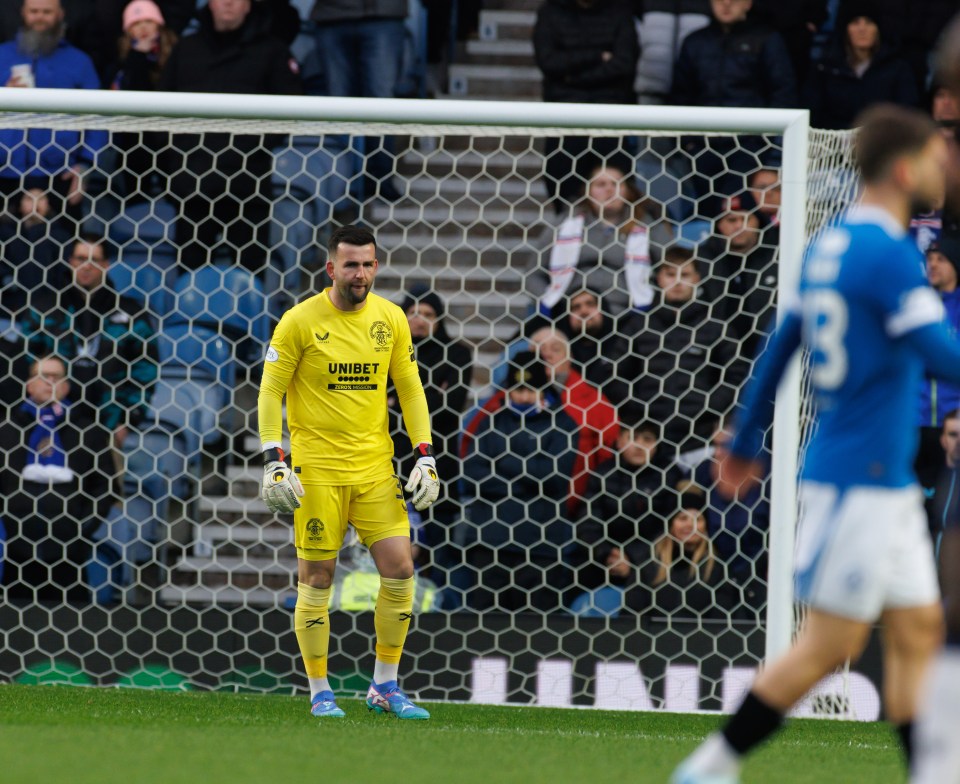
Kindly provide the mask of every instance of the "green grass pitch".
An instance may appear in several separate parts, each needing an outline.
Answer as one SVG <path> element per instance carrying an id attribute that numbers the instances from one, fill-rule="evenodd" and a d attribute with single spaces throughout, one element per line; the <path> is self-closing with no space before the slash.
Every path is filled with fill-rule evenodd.
<path id="1" fill-rule="evenodd" d="M 48 782 L 130 784 L 321 782 L 325 783 L 391 781 L 445 784 L 665 782 L 675 763 L 721 720 L 714 716 L 480 706 L 457 704 L 427 704 L 434 717 L 428 722 L 404 722 L 370 713 L 360 701 L 342 700 L 347 719 L 321 721 L 310 717 L 306 698 L 201 692 L 183 693 L 121 689 L 2 685 L 0 689 L 0 779 L 6 784 L 44 784 Z M 905 777 L 892 732 L 883 724 L 797 720 L 746 764 L 744 783 L 902 782 Z"/>

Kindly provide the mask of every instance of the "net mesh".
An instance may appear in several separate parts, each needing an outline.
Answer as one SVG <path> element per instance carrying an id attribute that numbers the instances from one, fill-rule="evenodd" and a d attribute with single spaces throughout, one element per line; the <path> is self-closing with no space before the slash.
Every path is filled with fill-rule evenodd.
<path id="1" fill-rule="evenodd" d="M 296 568 L 290 521 L 269 514 L 257 496 L 261 477 L 255 403 L 262 359 L 272 327 L 287 308 L 326 286 L 324 245 L 332 226 L 360 221 L 375 230 L 381 255 L 376 292 L 409 306 L 446 488 L 443 501 L 424 515 L 411 514 L 419 586 L 403 670 L 406 689 L 424 698 L 626 708 L 725 709 L 736 703 L 763 652 L 769 506 L 765 491 L 731 506 L 712 491 L 711 443 L 750 369 L 750 357 L 775 306 L 779 237 L 780 136 L 661 133 L 630 136 L 604 128 L 573 137 L 559 129 L 78 116 L 2 113 L 8 164 L 0 172 L 3 197 L 4 442 L 1 677 L 66 682 L 82 671 L 92 683 L 263 691 L 306 689 L 291 628 Z M 369 554 L 350 537 L 341 553 L 334 592 L 332 678 L 340 692 L 364 691 L 373 663 L 373 607 L 379 583 Z M 847 133 L 813 132 L 810 143 L 807 235 L 812 237 L 854 194 Z M 511 365 L 529 349 L 543 361 L 551 391 L 541 409 L 521 413 L 510 392 Z M 390 424 L 401 459 L 410 453 L 398 408 L 390 397 Z M 82 169 L 82 196 L 64 175 L 73 164 Z M 837 701 L 825 698 L 805 710 L 820 714 Z"/>

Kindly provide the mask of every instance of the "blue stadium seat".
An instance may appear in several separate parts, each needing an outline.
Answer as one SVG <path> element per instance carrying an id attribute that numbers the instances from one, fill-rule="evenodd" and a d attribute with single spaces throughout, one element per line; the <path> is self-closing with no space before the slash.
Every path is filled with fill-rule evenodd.
<path id="1" fill-rule="evenodd" d="M 108 238 L 118 249 L 118 257 L 111 263 L 108 276 L 119 292 L 146 304 L 158 319 L 169 307 L 168 285 L 171 272 L 176 263 L 176 250 L 172 240 L 176 212 L 173 206 L 164 200 L 137 203 L 126 208 L 109 223 Z"/>
<path id="2" fill-rule="evenodd" d="M 267 308 L 267 300 L 260 283 L 252 273 L 240 267 L 215 265 L 206 266 L 198 270 L 181 274 L 173 284 L 171 304 L 163 323 L 163 331 L 184 326 L 202 328 L 221 335 L 233 345 L 237 358 L 245 362 L 258 361 L 269 338 L 270 325 Z"/>
<path id="3" fill-rule="evenodd" d="M 618 617 L 623 607 L 624 593 L 623 589 L 615 586 L 605 586 L 600 588 L 580 594 L 573 602 L 570 609 L 571 614 L 581 617 Z"/>
<path id="4" fill-rule="evenodd" d="M 677 243 L 686 247 L 694 248 L 705 239 L 710 236 L 712 227 L 710 221 L 697 219 L 695 220 L 689 220 L 679 224 L 677 235 Z"/>

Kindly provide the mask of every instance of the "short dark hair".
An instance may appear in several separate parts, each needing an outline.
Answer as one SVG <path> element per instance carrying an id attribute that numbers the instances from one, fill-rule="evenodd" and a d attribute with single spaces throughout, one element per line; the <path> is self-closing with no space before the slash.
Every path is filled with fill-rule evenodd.
<path id="1" fill-rule="evenodd" d="M 944 424 L 947 420 L 954 419 L 960 419 L 960 408 L 954 408 L 944 413 L 943 420 Z"/>
<path id="2" fill-rule="evenodd" d="M 695 260 L 696 256 L 694 250 L 690 247 L 678 244 L 672 244 L 664 248 L 662 255 L 663 262 L 668 262 L 674 265 L 681 265 Z"/>
<path id="3" fill-rule="evenodd" d="M 855 143 L 855 160 L 860 170 L 862 179 L 868 183 L 880 180 L 887 176 L 893 163 L 901 157 L 920 152 L 938 132 L 937 126 L 930 116 L 916 109 L 890 104 L 879 104 L 859 113 L 854 126 L 859 128 Z"/>
<path id="4" fill-rule="evenodd" d="M 634 423 L 621 422 L 620 427 L 620 432 L 629 434 L 630 438 L 634 438 L 639 434 L 646 433 L 653 436 L 654 439 L 659 441 L 661 436 L 661 428 L 657 423 L 651 420 L 639 420 Z"/>
<path id="5" fill-rule="evenodd" d="M 346 225 L 338 227 L 332 232 L 328 244 L 328 258 L 335 257 L 338 247 L 341 243 L 359 247 L 370 244 L 374 245 L 376 253 L 376 243 L 374 233 L 369 229 L 360 225 Z"/>
<path id="6" fill-rule="evenodd" d="M 77 235 L 70 246 L 71 251 L 76 245 L 81 243 L 98 246 L 102 249 L 105 260 L 109 262 L 116 258 L 116 251 L 113 245 L 105 236 L 89 230 L 84 230 Z"/>
<path id="7" fill-rule="evenodd" d="M 682 267 L 688 264 L 693 263 L 698 274 L 701 278 L 705 277 L 703 265 L 700 262 L 694 249 L 686 245 L 675 243 L 665 247 L 662 253 L 660 262 L 656 264 L 653 270 L 654 278 L 669 266 L 678 267 Z"/>

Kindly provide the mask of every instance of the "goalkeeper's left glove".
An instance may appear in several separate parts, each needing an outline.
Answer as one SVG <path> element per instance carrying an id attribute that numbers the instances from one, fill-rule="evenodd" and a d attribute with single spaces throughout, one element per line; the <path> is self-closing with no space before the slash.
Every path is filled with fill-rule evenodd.
<path id="1" fill-rule="evenodd" d="M 436 463 L 431 445 L 422 442 L 415 449 L 416 464 L 405 487 L 406 491 L 413 494 L 412 502 L 417 512 L 425 509 L 438 499 L 440 488 L 440 483 L 436 468 Z"/>
<path id="2" fill-rule="evenodd" d="M 300 499 L 305 494 L 299 479 L 293 471 L 287 465 L 283 451 L 278 448 L 270 448 L 263 453 L 265 461 L 263 482 L 261 492 L 261 498 L 269 510 L 275 513 L 291 513 L 301 506 Z"/>

